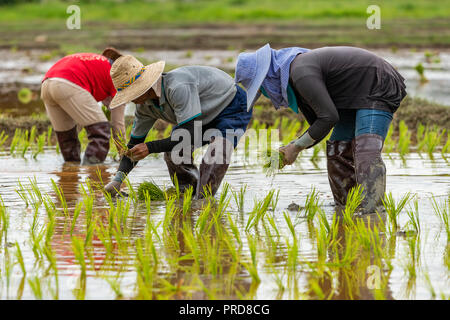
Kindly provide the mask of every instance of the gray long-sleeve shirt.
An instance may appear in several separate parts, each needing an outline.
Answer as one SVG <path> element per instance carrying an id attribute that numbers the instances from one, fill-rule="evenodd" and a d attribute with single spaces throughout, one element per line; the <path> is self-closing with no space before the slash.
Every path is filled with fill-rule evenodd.
<path id="1" fill-rule="evenodd" d="M 308 130 L 311 137 L 317 141 L 322 140 L 339 120 L 338 109 L 374 109 L 395 112 L 399 106 L 401 101 L 406 95 L 404 79 L 387 61 L 366 50 L 353 47 L 324 47 L 298 55 L 292 62 L 290 72 L 290 83 L 294 90 L 299 108 L 311 126 Z"/>

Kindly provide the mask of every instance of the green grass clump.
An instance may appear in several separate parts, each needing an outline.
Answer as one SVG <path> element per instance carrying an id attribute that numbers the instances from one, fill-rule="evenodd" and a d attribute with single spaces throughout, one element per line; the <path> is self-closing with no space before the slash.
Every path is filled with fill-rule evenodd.
<path id="1" fill-rule="evenodd" d="M 138 188 L 138 199 L 144 201 L 146 198 L 145 194 L 149 195 L 151 200 L 155 200 L 159 201 L 160 200 L 164 200 L 164 191 L 157 185 L 153 182 L 149 181 L 144 181 L 146 182 L 141 183 L 139 187 Z"/>

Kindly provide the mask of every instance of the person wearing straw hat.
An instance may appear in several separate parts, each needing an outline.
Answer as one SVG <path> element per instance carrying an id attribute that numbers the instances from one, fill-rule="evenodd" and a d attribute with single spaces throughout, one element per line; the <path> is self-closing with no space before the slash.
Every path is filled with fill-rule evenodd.
<path id="1" fill-rule="evenodd" d="M 289 106 L 294 112 L 303 114 L 310 126 L 302 136 L 279 149 L 284 156 L 284 164 L 292 164 L 302 150 L 310 148 L 325 138 L 332 128 L 332 134 L 327 144 L 327 165 L 329 182 L 336 206 L 343 207 L 350 189 L 358 183 L 363 186 L 364 198 L 360 207 L 360 213 L 373 213 L 384 197 L 386 186 L 386 168 L 381 156 L 382 147 L 393 115 L 406 95 L 404 78 L 385 60 L 364 49 L 352 47 L 327 47 L 310 50 L 299 48 L 286 48 L 276 51 L 268 44 L 253 53 L 241 53 L 238 58 L 235 75 L 235 81 L 242 84 L 247 90 L 247 104 L 250 109 L 261 94 L 270 99 L 276 109 Z"/>
<path id="2" fill-rule="evenodd" d="M 191 186 L 197 198 L 202 198 L 206 193 L 215 194 L 229 166 L 231 154 L 246 129 L 253 112 L 247 110 L 245 91 L 234 83 L 233 79 L 225 72 L 216 68 L 204 66 L 186 66 L 175 69 L 167 73 L 163 73 L 165 62 L 161 61 L 145 66 L 130 54 L 117 59 L 111 69 L 111 76 L 117 92 L 110 105 L 111 110 L 122 104 L 132 101 L 136 104 L 135 118 L 128 146 L 128 150 L 122 158 L 117 173 L 112 181 L 104 189 L 112 195 L 118 194 L 124 180 L 134 167 L 138 161 L 153 153 L 163 153 L 172 181 L 176 175 L 181 191 Z M 175 125 L 170 138 L 144 143 L 148 132 L 159 118 Z M 193 163 L 192 150 L 209 143 L 207 151 L 198 169 Z"/>
<path id="3" fill-rule="evenodd" d="M 89 141 L 82 160 L 82 165 L 96 164 L 104 161 L 109 150 L 110 134 L 111 126 L 98 103 L 102 101 L 107 107 L 116 92 L 110 76 L 111 65 L 121 54 L 113 48 L 107 48 L 101 55 L 93 53 L 79 53 L 70 55 L 61 59 L 48 70 L 43 80 L 41 90 L 41 97 L 45 105 L 46 110 L 55 132 L 62 155 L 66 162 L 80 162 L 80 145 L 77 126 L 84 127 L 87 132 Z M 125 131 L 124 116 L 124 104 L 111 111 L 111 122 L 114 135 L 123 135 Z"/>

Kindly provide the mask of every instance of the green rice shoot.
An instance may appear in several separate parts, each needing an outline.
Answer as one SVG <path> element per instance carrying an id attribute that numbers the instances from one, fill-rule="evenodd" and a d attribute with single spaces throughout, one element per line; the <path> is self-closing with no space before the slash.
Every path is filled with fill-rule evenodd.
<path id="1" fill-rule="evenodd" d="M 161 201 L 165 199 L 164 195 L 164 191 L 156 184 L 152 181 L 145 181 L 139 185 L 138 190 L 138 199 L 142 201 L 146 200 L 146 194 L 148 194 L 151 200 Z"/>

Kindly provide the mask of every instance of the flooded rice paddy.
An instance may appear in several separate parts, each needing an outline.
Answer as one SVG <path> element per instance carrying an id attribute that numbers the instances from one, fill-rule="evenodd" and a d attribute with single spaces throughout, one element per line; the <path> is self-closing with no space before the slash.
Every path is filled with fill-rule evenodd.
<path id="1" fill-rule="evenodd" d="M 115 173 L 118 163 L 110 160 L 98 167 L 65 164 L 52 146 L 34 160 L 31 156 L 11 157 L 6 151 L 0 154 L 0 193 L 3 203 L 1 224 L 0 271 L 0 299 L 96 299 L 387 299 L 448 299 L 450 295 L 449 279 L 450 255 L 448 222 L 450 187 L 450 165 L 439 152 L 432 159 L 426 154 L 410 153 L 402 159 L 395 152 L 384 156 L 387 168 L 387 191 L 392 193 L 396 204 L 388 210 L 398 209 L 401 198 L 410 192 L 411 197 L 395 221 L 399 227 L 395 229 L 386 213 L 370 217 L 347 219 L 338 214 L 339 220 L 334 222 L 334 208 L 326 174 L 326 160 L 322 150 L 314 162 L 310 161 L 312 150 L 305 151 L 293 166 L 289 166 L 274 176 L 266 176 L 260 163 L 250 163 L 241 143 L 233 157 L 233 161 L 215 200 L 191 201 L 187 196 L 183 202 L 170 197 L 165 201 L 139 201 L 133 198 L 107 200 L 93 185 L 101 179 L 107 183 Z M 135 191 L 140 183 L 152 179 L 160 186 L 172 186 L 162 157 L 151 156 L 140 162 L 129 178 Z M 196 154 L 196 163 L 202 155 Z"/>
<path id="2" fill-rule="evenodd" d="M 385 143 L 387 174 L 387 191 L 393 198 L 379 216 L 354 217 L 350 206 L 344 214 L 335 214 L 327 177 L 323 142 L 319 147 L 303 152 L 295 164 L 270 177 L 262 169 L 264 161 L 248 161 L 257 158 L 255 149 L 248 154 L 241 143 L 215 199 L 196 201 L 183 194 L 180 199 L 170 195 L 165 201 L 138 201 L 133 194 L 141 183 L 151 179 L 163 188 L 172 185 L 162 156 L 151 156 L 140 162 L 130 175 L 129 198 L 107 199 L 101 192 L 101 185 L 110 181 L 119 164 L 109 157 L 105 164 L 98 166 L 65 165 L 54 146 L 49 146 L 34 132 L 38 147 L 28 142 L 28 133 L 18 133 L 13 156 L 5 144 L 6 136 L 0 136 L 0 299 L 310 299 L 449 299 L 450 235 L 449 225 L 450 199 L 449 132 L 423 129 L 416 147 L 410 146 L 411 134 L 401 128 L 398 139 L 389 136 Z M 0 71 L 0 108 L 2 114 L 25 115 L 44 110 L 37 94 L 43 74 L 58 59 L 45 51 L 15 52 L 3 50 Z M 407 80 L 408 94 L 432 99 L 448 105 L 450 54 L 446 52 L 427 56 L 424 52 L 379 50 L 379 54 L 397 67 Z M 157 51 L 129 52 L 149 62 L 164 58 L 170 65 L 199 64 L 215 66 L 229 71 L 233 70 L 238 51 L 199 51 Z M 25 87 L 34 92 L 33 101 L 26 106 L 17 102 L 17 91 Z M 288 124 L 280 126 L 294 136 L 282 138 L 289 143 L 300 128 Z M 422 84 L 415 67 L 419 63 L 423 64 L 428 82 Z M 196 153 L 196 162 L 200 163 L 201 153 Z"/>

